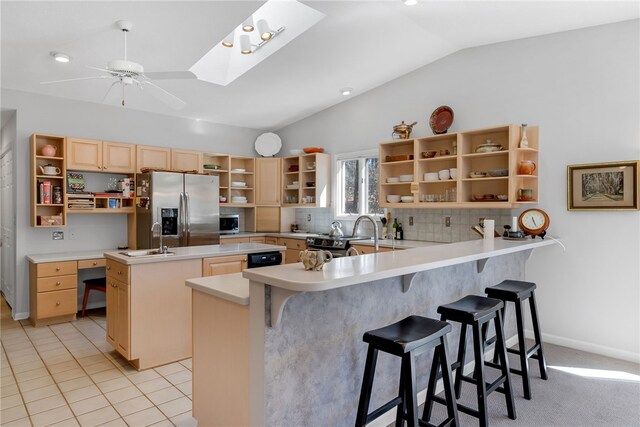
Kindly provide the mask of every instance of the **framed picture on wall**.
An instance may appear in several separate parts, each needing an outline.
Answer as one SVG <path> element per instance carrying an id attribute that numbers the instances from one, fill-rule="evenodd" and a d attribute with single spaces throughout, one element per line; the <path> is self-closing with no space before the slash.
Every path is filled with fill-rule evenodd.
<path id="1" fill-rule="evenodd" d="M 630 161 L 574 165 L 567 165 L 567 204 L 568 210 L 639 210 L 639 190 L 638 170 L 640 161 Z"/>

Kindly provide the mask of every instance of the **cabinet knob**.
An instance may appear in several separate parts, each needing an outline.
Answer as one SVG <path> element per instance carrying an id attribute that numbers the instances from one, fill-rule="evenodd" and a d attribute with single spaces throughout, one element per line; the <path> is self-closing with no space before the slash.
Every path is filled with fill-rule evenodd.
<path id="1" fill-rule="evenodd" d="M 112 267 L 108 266 L 107 265 L 106 270 L 111 270 L 111 268 Z"/>
<path id="2" fill-rule="evenodd" d="M 60 302 L 56 302 L 56 306 L 60 306 L 61 303 Z"/>
<path id="3" fill-rule="evenodd" d="M 60 267 L 56 267 L 55 271 L 56 269 L 56 271 L 60 271 Z"/>
<path id="4" fill-rule="evenodd" d="M 121 275 L 122 273 L 122 271 L 118 271 L 118 273 L 116 274 Z"/>
<path id="5" fill-rule="evenodd" d="M 107 167 L 108 166 L 103 166 L 103 170 L 104 168 L 106 171 Z"/>
<path id="6" fill-rule="evenodd" d="M 95 262 L 94 260 L 93 265 L 96 266 L 97 264 L 96 260 Z"/>
<path id="7" fill-rule="evenodd" d="M 60 280 L 59 282 L 58 280 L 56 283 L 56 286 L 60 286 L 61 284 Z"/>

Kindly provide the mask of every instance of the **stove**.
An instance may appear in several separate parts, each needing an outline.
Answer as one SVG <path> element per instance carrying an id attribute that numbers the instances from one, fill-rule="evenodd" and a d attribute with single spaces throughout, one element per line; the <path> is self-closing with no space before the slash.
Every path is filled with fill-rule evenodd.
<path id="1" fill-rule="evenodd" d="M 370 240 L 370 237 L 349 236 L 331 237 L 328 235 L 321 235 L 317 237 L 307 237 L 306 240 L 307 249 L 317 249 L 330 251 L 334 257 L 342 257 L 346 256 L 347 251 L 351 246 L 351 241 L 358 240 Z"/>

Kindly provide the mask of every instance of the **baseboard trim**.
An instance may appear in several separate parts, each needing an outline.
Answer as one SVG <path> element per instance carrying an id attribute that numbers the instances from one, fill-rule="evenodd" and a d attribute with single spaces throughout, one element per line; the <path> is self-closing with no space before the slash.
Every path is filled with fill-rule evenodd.
<path id="1" fill-rule="evenodd" d="M 542 334 L 542 340 L 543 342 L 566 347 L 578 350 L 601 355 L 613 358 L 636 363 L 640 363 L 640 354 L 614 348 L 591 343 L 564 337 L 543 333 Z M 525 337 L 529 339 L 534 339 L 533 330 L 525 330 Z"/>
<path id="2" fill-rule="evenodd" d="M 388 411 L 379 418 L 368 424 L 369 427 L 385 427 L 395 422 L 396 414 L 395 408 Z M 425 389 L 418 392 L 417 397 L 418 406 L 419 406 L 425 403 L 427 390 Z M 469 375 L 473 371 L 474 365 L 474 361 L 465 364 L 463 371 L 464 375 Z M 506 340 L 507 348 L 517 344 L 517 334 Z M 436 385 L 436 395 L 444 390 L 442 380 L 439 380 Z M 492 348 L 485 352 L 485 358 L 489 359 L 493 357 L 494 349 L 493 345 Z M 455 379 L 455 372 L 454 377 Z"/>

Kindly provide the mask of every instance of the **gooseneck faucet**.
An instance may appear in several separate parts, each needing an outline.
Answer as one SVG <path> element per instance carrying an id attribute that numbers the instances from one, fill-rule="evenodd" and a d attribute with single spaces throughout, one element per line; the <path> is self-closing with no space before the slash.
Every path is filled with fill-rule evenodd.
<path id="1" fill-rule="evenodd" d="M 151 227 L 151 230 L 152 236 L 156 227 L 156 226 L 160 227 L 159 240 L 159 247 L 158 252 L 161 254 L 166 254 L 168 251 L 168 247 L 164 246 L 163 244 L 162 225 L 158 222 L 154 222 Z"/>
<path id="2" fill-rule="evenodd" d="M 375 220 L 372 216 L 366 215 L 361 215 L 356 219 L 353 230 L 352 235 L 355 237 L 361 220 L 366 219 L 370 221 L 373 225 L 374 251 L 376 254 L 379 250 L 378 233 L 378 228 L 377 224 Z"/>

